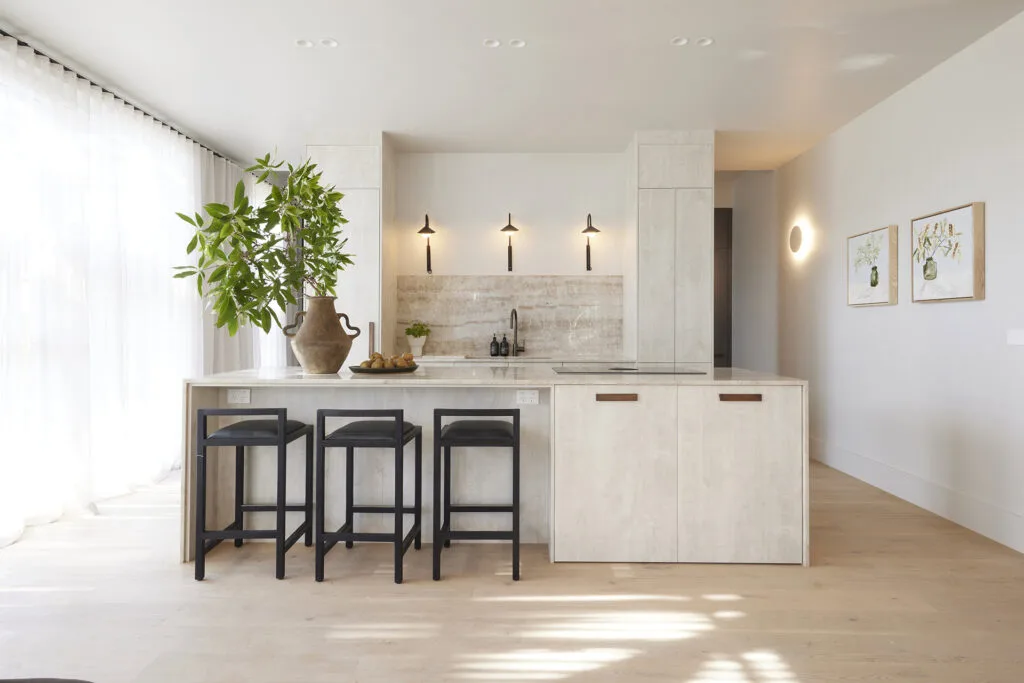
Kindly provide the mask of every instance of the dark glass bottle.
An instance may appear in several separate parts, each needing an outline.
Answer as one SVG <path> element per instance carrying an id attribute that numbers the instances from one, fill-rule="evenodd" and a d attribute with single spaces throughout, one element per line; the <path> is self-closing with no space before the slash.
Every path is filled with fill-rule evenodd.
<path id="1" fill-rule="evenodd" d="M 499 347 L 499 351 L 501 356 L 508 356 L 510 352 L 510 347 L 509 343 L 507 339 L 507 335 L 503 335 L 503 338 L 500 343 Z"/>
<path id="2" fill-rule="evenodd" d="M 489 348 L 490 356 L 495 357 L 500 355 L 500 349 L 498 340 L 496 338 L 496 332 L 492 337 Z"/>

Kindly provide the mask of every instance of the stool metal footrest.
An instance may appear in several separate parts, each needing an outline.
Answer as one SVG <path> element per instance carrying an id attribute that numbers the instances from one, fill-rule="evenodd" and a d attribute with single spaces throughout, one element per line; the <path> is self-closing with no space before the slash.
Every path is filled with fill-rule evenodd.
<path id="1" fill-rule="evenodd" d="M 485 513 L 511 513 L 516 511 L 513 505 L 489 505 L 481 504 L 477 505 L 471 504 L 451 504 L 448 509 L 452 512 Z"/>
<path id="2" fill-rule="evenodd" d="M 514 535 L 512 531 L 468 530 L 452 530 L 445 527 L 441 529 L 440 534 L 442 541 L 453 540 L 514 540 Z"/>
<path id="3" fill-rule="evenodd" d="M 357 513 L 369 513 L 373 514 L 388 513 L 395 513 L 395 506 L 379 505 L 354 505 L 351 509 L 352 512 Z M 417 509 L 413 506 L 402 507 L 403 514 L 415 514 Z"/>
<path id="4" fill-rule="evenodd" d="M 244 504 L 239 507 L 242 512 L 277 512 L 277 506 L 273 504 Z M 306 512 L 306 505 L 302 504 L 294 504 L 292 505 L 285 505 L 285 510 L 289 512 Z"/>

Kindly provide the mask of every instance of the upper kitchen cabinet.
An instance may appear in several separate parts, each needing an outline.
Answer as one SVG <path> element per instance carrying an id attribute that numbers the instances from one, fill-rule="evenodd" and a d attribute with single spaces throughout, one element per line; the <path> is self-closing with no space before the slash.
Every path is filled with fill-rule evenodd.
<path id="1" fill-rule="evenodd" d="M 636 193 L 636 295 L 635 346 L 639 361 L 713 364 L 714 161 L 713 131 L 668 131 L 638 133 L 631 149 L 636 170 L 631 166 L 630 191 Z M 624 320 L 624 329 L 629 330 L 633 320 Z"/>
<path id="2" fill-rule="evenodd" d="M 382 274 L 381 251 L 382 225 L 382 144 L 357 144 L 353 145 L 324 145 L 306 146 L 307 155 L 322 171 L 324 184 L 334 185 L 344 196 L 340 204 L 345 217 L 349 222 L 341 228 L 343 238 L 348 239 L 344 251 L 352 255 L 354 263 L 339 274 L 336 290 L 336 308 L 339 313 L 346 313 L 353 325 L 361 329 L 361 337 L 356 343 L 354 355 L 363 356 L 362 344 L 369 345 L 370 323 L 374 326 L 374 348 L 381 349 L 382 329 Z"/>
<path id="3" fill-rule="evenodd" d="M 713 145 L 638 145 L 638 184 L 640 189 L 711 188 L 714 183 L 714 168 Z"/>

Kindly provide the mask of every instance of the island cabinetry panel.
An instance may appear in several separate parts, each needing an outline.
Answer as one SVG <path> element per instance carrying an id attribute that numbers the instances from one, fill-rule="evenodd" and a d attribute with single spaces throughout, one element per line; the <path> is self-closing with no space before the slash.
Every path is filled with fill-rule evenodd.
<path id="1" fill-rule="evenodd" d="M 677 557 L 677 451 L 676 416 L 677 388 L 669 386 L 556 386 L 554 408 L 553 557 L 554 561 L 675 562 Z"/>
<path id="2" fill-rule="evenodd" d="M 804 458 L 802 388 L 798 386 L 708 386 L 678 388 L 678 561 L 706 563 L 777 563 L 798 564 L 804 561 Z"/>

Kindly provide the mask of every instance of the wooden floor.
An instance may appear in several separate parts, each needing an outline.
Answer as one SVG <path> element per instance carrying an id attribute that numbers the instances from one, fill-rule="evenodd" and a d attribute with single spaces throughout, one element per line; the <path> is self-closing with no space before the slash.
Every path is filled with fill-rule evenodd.
<path id="1" fill-rule="evenodd" d="M 328 558 L 328 581 L 317 585 L 312 578 L 312 550 L 299 546 L 290 554 L 287 581 L 275 581 L 270 546 L 220 547 L 209 556 L 207 582 L 193 582 L 190 566 L 178 565 L 177 484 L 173 482 L 103 505 L 99 517 L 64 521 L 30 531 L 21 542 L 0 551 L 0 678 L 39 676 L 83 678 L 97 683 L 314 682 L 542 681 L 797 682 L 902 681 L 974 683 L 1024 681 L 1024 557 L 824 466 L 813 470 L 813 567 L 613 565 L 551 565 L 542 546 L 526 549 L 522 582 L 511 582 L 507 545 L 457 546 L 446 556 L 444 582 L 429 581 L 429 547 L 407 557 L 405 585 L 392 584 L 389 547 L 374 545 L 335 550 Z"/>

